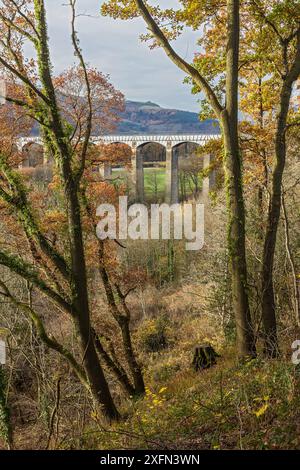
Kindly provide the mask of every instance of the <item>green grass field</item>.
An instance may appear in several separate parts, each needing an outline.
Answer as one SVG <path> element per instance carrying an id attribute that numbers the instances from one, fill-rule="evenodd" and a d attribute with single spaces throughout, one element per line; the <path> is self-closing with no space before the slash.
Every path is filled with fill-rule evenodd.
<path id="1" fill-rule="evenodd" d="M 144 170 L 144 188 L 145 198 L 148 200 L 155 200 L 160 201 L 164 199 L 165 189 L 165 167 L 153 167 L 149 168 L 145 167 Z M 185 181 L 186 189 L 186 193 L 188 196 L 191 195 L 194 189 L 194 185 L 191 179 L 187 175 Z M 125 174 L 123 169 L 113 169 L 113 177 L 118 177 L 122 178 Z M 200 175 L 199 178 L 199 182 L 200 188 L 202 181 Z M 180 196 L 181 195 L 180 184 L 179 185 Z"/>
<path id="2" fill-rule="evenodd" d="M 144 168 L 144 190 L 146 198 L 151 198 L 152 196 L 160 198 L 164 196 L 165 190 L 165 168 Z"/>

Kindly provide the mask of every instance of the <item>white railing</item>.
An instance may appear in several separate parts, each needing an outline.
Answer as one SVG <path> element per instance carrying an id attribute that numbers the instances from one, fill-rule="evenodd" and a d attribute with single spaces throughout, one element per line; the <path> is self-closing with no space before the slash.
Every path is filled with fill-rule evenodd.
<path id="1" fill-rule="evenodd" d="M 90 139 L 94 144 L 103 143 L 126 143 L 130 145 L 139 145 L 151 142 L 161 143 L 163 145 L 171 144 L 172 146 L 181 143 L 188 142 L 192 143 L 205 144 L 207 141 L 220 138 L 220 134 L 207 134 L 189 135 L 187 134 L 181 135 L 113 135 L 94 136 Z M 23 137 L 18 140 L 18 144 L 21 149 L 26 145 L 32 143 L 43 145 L 42 139 L 39 137 Z"/>

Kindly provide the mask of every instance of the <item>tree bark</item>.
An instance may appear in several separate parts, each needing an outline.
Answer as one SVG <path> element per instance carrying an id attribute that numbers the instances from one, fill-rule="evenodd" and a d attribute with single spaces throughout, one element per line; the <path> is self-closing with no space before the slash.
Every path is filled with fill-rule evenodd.
<path id="1" fill-rule="evenodd" d="M 115 285 L 116 292 L 121 302 L 122 310 L 117 303 L 115 297 L 115 291 L 105 263 L 104 241 L 97 239 L 98 244 L 99 272 L 104 288 L 108 305 L 112 315 L 121 330 L 123 346 L 126 360 L 132 377 L 134 386 L 132 386 L 124 369 L 113 363 L 105 352 L 101 344 L 99 336 L 97 336 L 96 345 L 98 352 L 105 361 L 107 366 L 111 369 L 120 382 L 123 388 L 128 391 L 130 395 L 141 395 L 145 393 L 145 386 L 142 371 L 135 357 L 135 353 L 132 345 L 130 327 L 130 311 L 126 302 L 126 295 L 123 294 L 119 286 Z M 94 218 L 93 212 L 85 197 L 85 193 L 82 193 L 87 213 L 93 222 L 96 234 L 96 222 Z"/>
<path id="2" fill-rule="evenodd" d="M 105 416 L 113 420 L 119 418 L 119 414 L 114 403 L 95 348 L 94 340 L 91 328 L 88 295 L 86 269 L 81 223 L 80 206 L 76 188 L 68 188 L 66 192 L 68 203 L 68 207 L 70 246 L 72 273 L 71 285 L 74 310 L 74 321 L 80 342 L 83 356 L 82 360 L 87 376 L 89 380 L 92 394 L 97 405 L 100 405 Z"/>
<path id="3" fill-rule="evenodd" d="M 283 174 L 285 166 L 286 156 L 286 138 L 287 120 L 293 84 L 300 74 L 300 28 L 297 34 L 297 52 L 293 63 L 288 71 L 288 64 L 285 64 L 286 73 L 284 77 L 280 95 L 279 110 L 277 117 L 277 122 L 275 142 L 275 150 L 276 160 L 272 180 L 272 193 L 270 197 L 267 223 L 263 253 L 263 264 L 261 276 L 262 282 L 262 316 L 264 328 L 265 342 L 264 350 L 266 355 L 270 357 L 276 357 L 279 353 L 276 322 L 276 306 L 274 292 L 274 281 L 273 277 L 274 261 L 277 234 L 280 216 Z"/>
<path id="4" fill-rule="evenodd" d="M 243 196 L 242 167 L 238 135 L 238 74 L 240 23 L 239 18 L 239 0 L 228 0 L 228 34 L 226 78 L 226 108 L 222 113 L 221 122 L 224 140 L 225 154 L 224 166 L 226 183 L 228 212 L 228 243 L 231 267 L 232 283 L 232 297 L 236 323 L 238 356 L 242 357 L 255 355 L 254 334 L 251 321 L 247 287 L 247 269 L 245 239 L 245 213 Z"/>
<path id="5" fill-rule="evenodd" d="M 188 74 L 191 78 L 204 92 L 216 116 L 220 120 L 223 132 L 223 138 L 226 156 L 224 163 L 227 186 L 229 220 L 228 239 L 231 262 L 233 298 L 233 305 L 235 314 L 237 334 L 237 350 L 240 357 L 256 355 L 253 330 L 251 320 L 247 288 L 247 268 L 245 244 L 245 220 L 241 163 L 241 158 L 238 139 L 238 74 L 240 23 L 239 0 L 227 0 L 228 24 L 227 38 L 228 38 L 226 64 L 226 107 L 222 106 L 215 92 L 203 75 L 194 67 L 188 63 L 174 51 L 165 35 L 153 18 L 142 0 L 134 0 L 149 29 L 159 44 L 176 66 Z"/>
<path id="6" fill-rule="evenodd" d="M 129 324 L 129 318 L 126 316 L 122 316 L 119 320 L 119 324 L 121 329 L 124 348 L 125 354 L 126 359 L 130 369 L 134 384 L 134 395 L 138 396 L 139 395 L 143 395 L 145 392 L 145 387 L 142 373 L 141 368 L 137 361 L 133 350 L 130 331 Z"/>
<path id="7" fill-rule="evenodd" d="M 83 244 L 80 206 L 78 194 L 81 179 L 74 176 L 71 164 L 72 158 L 72 151 L 68 143 L 68 139 L 62 123 L 56 100 L 55 92 L 51 76 L 50 58 L 47 35 L 47 29 L 44 0 L 34 0 L 34 10 L 39 36 L 39 41 L 36 47 L 37 51 L 39 73 L 45 94 L 51 104 L 47 110 L 51 118 L 51 139 L 55 144 L 60 165 L 68 209 L 68 224 L 70 244 L 71 266 L 70 284 L 72 295 L 72 313 L 82 352 L 82 360 L 90 386 L 91 392 L 96 405 L 100 406 L 105 416 L 111 419 L 119 419 L 119 414 L 114 403 L 96 351 L 91 330 L 84 245 Z"/>
<path id="8" fill-rule="evenodd" d="M 124 315 L 120 312 L 115 300 L 114 294 L 110 280 L 104 264 L 103 243 L 99 240 L 99 257 L 100 263 L 99 270 L 105 290 L 107 299 L 111 312 L 121 331 L 125 357 L 131 373 L 134 385 L 134 395 L 141 395 L 145 393 L 145 387 L 141 369 L 135 357 L 132 345 L 129 325 L 130 319 L 130 312 L 126 303 L 126 299 L 117 285 L 116 288 L 122 304 Z"/>
<path id="9" fill-rule="evenodd" d="M 295 321 L 297 326 L 300 327 L 300 292 L 298 286 L 297 274 L 296 265 L 293 254 L 291 249 L 290 236 L 290 230 L 288 216 L 285 203 L 285 199 L 283 189 L 282 192 L 282 196 L 281 200 L 282 204 L 282 209 L 284 222 L 285 234 L 285 239 L 287 255 L 290 263 L 292 273 L 293 281 L 294 295 L 294 299 Z"/>
<path id="10" fill-rule="evenodd" d="M 116 361 L 116 358 L 112 359 L 108 353 L 107 353 L 103 347 L 100 339 L 94 330 L 93 332 L 94 338 L 96 348 L 98 353 L 105 363 L 109 369 L 114 375 L 119 382 L 125 392 L 130 396 L 135 396 L 135 390 L 128 377 L 126 372 L 119 362 Z"/>

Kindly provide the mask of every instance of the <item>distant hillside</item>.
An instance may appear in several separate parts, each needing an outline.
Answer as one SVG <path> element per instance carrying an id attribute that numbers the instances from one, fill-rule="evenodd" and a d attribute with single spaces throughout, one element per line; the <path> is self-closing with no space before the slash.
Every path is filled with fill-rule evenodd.
<path id="1" fill-rule="evenodd" d="M 172 109 L 163 108 L 156 104 L 149 101 L 145 102 L 126 101 L 126 109 L 122 116 L 122 120 L 119 124 L 116 133 L 125 134 L 211 134 L 215 134 L 219 132 L 219 127 L 216 121 L 212 119 L 200 122 L 197 113 Z"/>
<path id="2" fill-rule="evenodd" d="M 148 134 L 152 135 L 163 134 L 215 134 L 219 133 L 219 127 L 216 120 L 210 119 L 200 122 L 197 113 L 172 109 L 163 108 L 156 104 L 149 101 L 147 102 L 126 101 L 126 109 L 121 115 L 121 120 L 113 134 L 124 134 L 129 135 Z M 36 123 L 31 132 L 32 135 L 38 135 L 40 131 Z"/>

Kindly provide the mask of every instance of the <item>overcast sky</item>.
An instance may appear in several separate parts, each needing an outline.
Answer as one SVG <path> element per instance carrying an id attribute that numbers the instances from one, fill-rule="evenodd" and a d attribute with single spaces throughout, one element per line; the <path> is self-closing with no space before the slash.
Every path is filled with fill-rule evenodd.
<path id="1" fill-rule="evenodd" d="M 184 76 L 170 61 L 161 50 L 150 51 L 147 45 L 139 41 L 139 34 L 146 31 L 144 22 L 140 19 L 128 21 L 113 20 L 107 17 L 102 17 L 99 12 L 102 0 L 77 0 L 78 6 L 78 13 L 85 13 L 94 17 L 79 17 L 77 21 L 77 29 L 85 57 L 89 64 L 110 75 L 112 83 L 125 94 L 127 99 L 139 101 L 152 101 L 162 106 L 167 107 L 193 111 L 198 111 L 197 98 L 190 93 L 190 87 L 182 83 Z M 70 41 L 70 29 L 69 24 L 70 12 L 68 7 L 63 5 L 66 0 L 46 0 L 52 60 L 56 74 L 75 62 Z M 176 50 L 182 54 L 187 60 L 191 60 L 196 49 L 196 34 L 189 29 L 176 43 Z M 168 0 L 169 5 L 176 5 L 176 0 Z"/>

